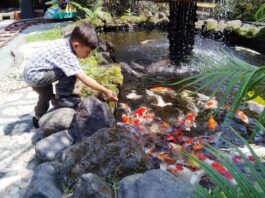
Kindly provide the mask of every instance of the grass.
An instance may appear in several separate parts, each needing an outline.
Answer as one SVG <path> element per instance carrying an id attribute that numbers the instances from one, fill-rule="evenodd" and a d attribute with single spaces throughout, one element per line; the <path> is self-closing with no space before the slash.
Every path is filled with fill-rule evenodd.
<path id="1" fill-rule="evenodd" d="M 61 32 L 62 28 L 55 28 L 50 30 L 49 30 L 34 34 L 32 34 L 26 37 L 26 41 L 29 42 L 36 42 L 40 41 L 55 40 L 61 38 Z"/>

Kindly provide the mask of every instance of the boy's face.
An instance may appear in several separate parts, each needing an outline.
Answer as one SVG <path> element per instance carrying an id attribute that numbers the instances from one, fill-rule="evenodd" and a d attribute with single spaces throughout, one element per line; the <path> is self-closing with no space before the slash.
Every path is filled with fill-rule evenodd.
<path id="1" fill-rule="evenodd" d="M 88 57 L 92 50 L 90 47 L 84 45 L 77 41 L 74 41 L 73 43 L 72 41 L 72 45 L 76 54 L 78 58 L 84 58 Z"/>

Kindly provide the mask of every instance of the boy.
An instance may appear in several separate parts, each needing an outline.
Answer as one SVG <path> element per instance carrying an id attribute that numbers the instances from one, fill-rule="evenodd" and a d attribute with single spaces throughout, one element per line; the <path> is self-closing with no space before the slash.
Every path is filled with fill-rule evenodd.
<path id="1" fill-rule="evenodd" d="M 95 30 L 89 23 L 83 23 L 76 27 L 75 27 L 69 39 L 61 39 L 54 41 L 48 43 L 47 47 L 39 52 L 33 57 L 29 61 L 26 65 L 24 71 L 24 80 L 29 85 L 38 93 L 39 97 L 37 104 L 35 107 L 35 115 L 33 118 L 33 123 L 34 127 L 38 128 L 38 121 L 42 115 L 46 113 L 49 108 L 49 101 L 51 100 L 53 105 L 63 107 L 76 107 L 80 101 L 80 97 L 76 97 L 72 94 L 76 80 L 77 78 L 87 86 L 104 94 L 108 100 L 114 101 L 118 101 L 117 96 L 110 90 L 101 85 L 84 73 L 79 64 L 78 58 L 85 58 L 89 55 L 91 51 L 95 49 L 99 43 L 99 39 Z M 56 88 L 56 93 L 54 96 L 52 82 L 58 81 Z"/>

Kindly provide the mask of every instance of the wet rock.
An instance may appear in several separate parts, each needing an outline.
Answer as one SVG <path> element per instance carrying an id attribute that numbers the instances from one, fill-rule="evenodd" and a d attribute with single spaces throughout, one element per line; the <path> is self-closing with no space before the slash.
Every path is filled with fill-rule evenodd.
<path id="1" fill-rule="evenodd" d="M 87 137 L 91 135 L 100 129 L 106 127 L 112 127 L 114 123 L 114 118 L 110 110 L 109 106 L 105 103 L 93 97 L 87 97 L 79 104 L 78 109 L 76 115 L 76 120 L 73 127 L 72 134 L 74 138 L 77 142 L 82 140 Z"/>
<path id="2" fill-rule="evenodd" d="M 139 78 L 141 78 L 143 75 L 143 73 L 141 73 L 132 69 L 132 67 L 126 63 L 120 63 L 124 77 L 126 78 L 124 79 L 130 80 L 132 77 L 134 80 L 134 77 Z"/>
<path id="3" fill-rule="evenodd" d="M 72 198 L 89 197 L 104 198 L 114 198 L 114 194 L 112 190 L 107 184 L 106 182 L 102 181 L 102 179 L 96 175 L 91 173 L 89 173 L 81 176 L 81 177 L 74 188 L 75 190 L 73 194 Z"/>
<path id="4" fill-rule="evenodd" d="M 58 109 L 54 109 L 43 115 L 39 121 L 39 124 L 40 128 L 44 130 L 47 135 L 49 135 L 66 129 L 70 128 L 72 125 L 75 113 L 75 110 L 71 108 L 60 108 Z"/>
<path id="5" fill-rule="evenodd" d="M 64 156 L 62 160 L 63 168 L 62 167 L 64 180 L 68 183 L 72 183 L 75 179 L 82 175 L 90 172 L 98 175 L 102 177 L 113 178 L 121 178 L 125 176 L 129 175 L 133 173 L 140 168 L 145 170 L 146 164 L 146 157 L 145 153 L 143 149 L 135 140 L 131 135 L 131 134 L 120 129 L 114 128 L 103 128 L 98 131 L 91 136 L 85 139 L 81 142 L 73 145 L 65 151 Z"/>
<path id="6" fill-rule="evenodd" d="M 30 184 L 25 193 L 24 198 L 34 198 L 38 197 L 47 198 L 59 198 L 63 197 L 60 184 L 57 182 L 59 181 L 58 174 L 59 167 L 57 163 L 52 162 L 48 162 L 40 165 L 36 168 L 32 179 Z"/>
<path id="7" fill-rule="evenodd" d="M 132 175 L 122 179 L 119 186 L 118 193 L 118 198 L 162 198 L 184 197 L 187 198 L 193 197 L 194 191 L 194 187 L 185 180 L 178 178 L 167 172 L 163 170 L 159 169 L 160 170 L 153 170 L 146 172 L 143 174 Z"/>
<path id="8" fill-rule="evenodd" d="M 35 150 L 37 157 L 41 159 L 43 161 L 51 161 L 56 159 L 64 149 L 70 146 L 74 141 L 74 140 L 69 133 L 68 130 L 64 130 L 62 131 L 57 133 L 49 136 L 49 137 L 43 139 L 36 144 Z"/>

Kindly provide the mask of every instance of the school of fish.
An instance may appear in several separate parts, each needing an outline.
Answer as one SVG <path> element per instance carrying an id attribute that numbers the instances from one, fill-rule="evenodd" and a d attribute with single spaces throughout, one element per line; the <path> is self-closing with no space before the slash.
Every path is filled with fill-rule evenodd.
<path id="1" fill-rule="evenodd" d="M 120 105 L 124 110 L 121 120 L 122 121 L 117 123 L 117 126 L 122 128 L 130 133 L 144 148 L 147 158 L 151 160 L 155 159 L 159 161 L 159 168 L 166 170 L 177 176 L 183 176 L 188 179 L 189 179 L 190 183 L 194 184 L 199 182 L 201 177 L 205 175 L 205 173 L 195 161 L 189 159 L 182 154 L 183 150 L 193 153 L 198 158 L 206 163 L 216 170 L 233 184 L 237 184 L 236 183 L 231 173 L 224 167 L 222 163 L 218 162 L 214 156 L 208 155 L 204 148 L 209 144 L 214 144 L 216 140 L 214 132 L 212 135 L 203 135 L 195 137 L 189 137 L 189 132 L 192 127 L 196 127 L 196 120 L 198 112 L 194 111 L 190 112 L 185 115 L 176 116 L 176 124 L 174 125 L 168 123 L 155 115 L 152 110 L 145 106 L 142 106 L 133 111 L 127 104 L 121 103 Z M 207 101 L 206 101 L 203 107 L 205 109 L 216 109 L 218 105 L 217 99 L 213 98 Z M 212 115 L 207 124 L 209 130 L 215 130 L 219 125 Z M 235 117 L 245 123 L 249 123 L 248 118 L 243 112 L 238 110 L 236 113 Z M 169 91 L 171 88 L 163 87 L 155 87 L 150 89 L 151 91 L 164 92 Z M 238 156 L 231 158 L 234 163 L 239 163 L 240 160 Z"/>

